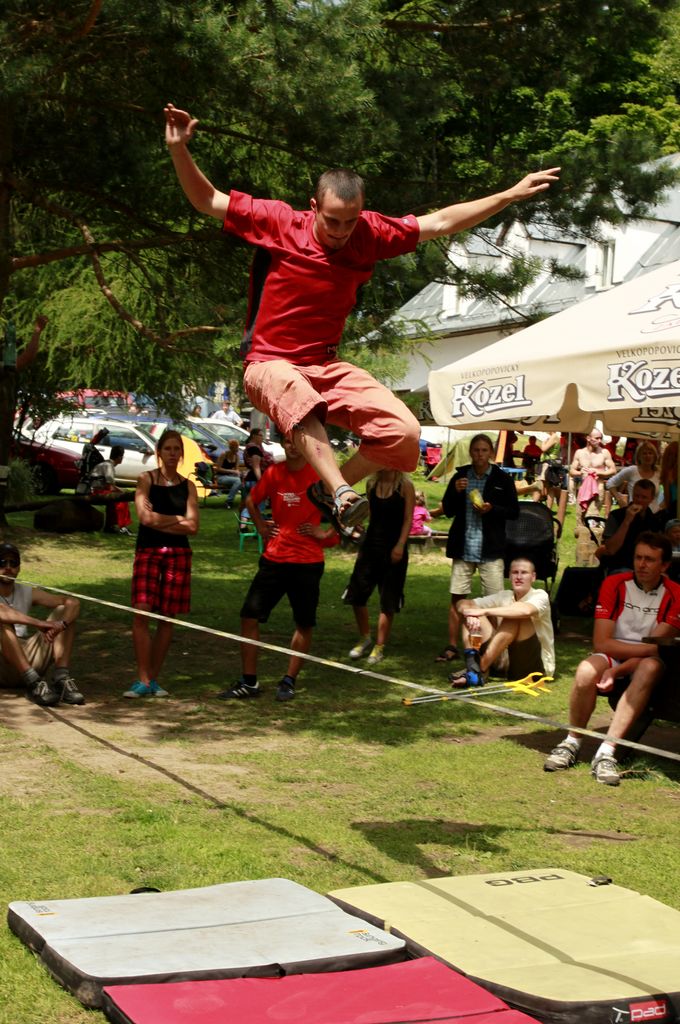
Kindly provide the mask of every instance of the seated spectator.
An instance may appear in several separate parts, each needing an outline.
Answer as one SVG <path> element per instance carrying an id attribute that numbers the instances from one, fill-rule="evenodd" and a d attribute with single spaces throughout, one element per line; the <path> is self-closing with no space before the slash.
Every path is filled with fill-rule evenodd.
<path id="1" fill-rule="evenodd" d="M 663 495 L 660 501 L 660 509 L 666 511 L 666 515 L 676 513 L 677 505 L 678 450 L 678 441 L 673 441 L 666 445 L 661 456 L 660 474 L 661 488 Z"/>
<path id="2" fill-rule="evenodd" d="M 469 448 L 472 463 L 459 468 L 448 485 L 442 500 L 442 508 L 445 515 L 453 518 L 447 543 L 446 555 L 453 560 L 450 587 L 451 594 L 449 614 L 449 644 L 435 660 L 447 662 L 460 657 L 457 645 L 461 619 L 457 610 L 458 602 L 470 594 L 473 576 L 478 570 L 484 595 L 498 593 L 503 589 L 506 520 L 518 518 L 519 507 L 514 483 L 510 476 L 497 466 L 492 464 L 493 444 L 486 434 L 477 434 L 472 438 Z"/>
<path id="3" fill-rule="evenodd" d="M 525 477 L 528 482 L 532 482 L 535 476 L 536 470 L 536 466 L 539 464 L 543 454 L 542 448 L 537 443 L 536 435 L 530 435 L 527 443 L 523 450 L 514 454 L 520 454 L 522 461 L 522 466 L 525 471 Z"/>
<path id="4" fill-rule="evenodd" d="M 660 505 L 660 477 L 659 454 L 655 445 L 650 441 L 642 441 L 637 447 L 635 454 L 635 464 L 622 468 L 606 482 L 607 491 L 611 491 L 620 507 L 625 508 L 633 499 L 633 490 L 636 482 L 641 479 L 650 479 L 655 486 L 655 497 L 651 506 L 652 512 L 657 512 Z"/>
<path id="5" fill-rule="evenodd" d="M 549 596 L 545 590 L 535 588 L 536 572 L 532 562 L 525 558 L 517 558 L 512 561 L 509 574 L 511 589 L 471 600 L 461 600 L 457 606 L 458 613 L 464 618 L 463 636 L 465 647 L 466 671 L 451 674 L 450 681 L 454 688 L 483 685 L 490 668 L 507 650 L 508 654 L 508 679 L 518 680 L 536 671 L 553 675 L 555 667 L 554 637 Z M 481 646 L 477 647 L 473 641 L 476 636 L 481 640 Z"/>
<path id="6" fill-rule="evenodd" d="M 578 665 L 570 697 L 569 724 L 575 728 L 586 728 L 595 707 L 597 695 L 608 693 L 629 681 L 618 703 L 605 740 L 599 747 L 591 764 L 591 773 L 598 782 L 614 786 L 620 782 L 618 765 L 615 756 L 617 740 L 625 738 L 649 702 L 652 692 L 665 672 L 655 644 L 641 642 L 645 636 L 672 637 L 680 632 L 680 586 L 664 577 L 672 557 L 671 543 L 664 534 L 648 532 L 638 536 L 634 557 L 634 571 L 607 576 L 600 589 L 593 633 L 593 653 Z M 581 743 L 579 733 L 571 732 L 551 753 L 544 763 L 544 770 L 549 772 L 567 770 L 576 764 Z"/>
<path id="7" fill-rule="evenodd" d="M 267 465 L 267 460 L 262 446 L 264 438 L 262 428 L 253 428 L 246 439 L 244 451 L 244 482 L 247 492 L 251 490 L 260 479 Z"/>
<path id="8" fill-rule="evenodd" d="M 641 479 L 634 485 L 632 502 L 624 508 L 615 509 L 607 518 L 602 537 L 602 544 L 596 553 L 606 574 L 625 571 L 632 571 L 636 542 L 641 533 L 658 530 L 660 525 L 656 515 L 652 511 L 650 507 L 655 495 L 655 488 L 652 481 Z"/>
<path id="9" fill-rule="evenodd" d="M 409 533 L 410 536 L 431 536 L 433 532 L 432 528 L 427 525 L 432 519 L 432 515 L 427 508 L 427 503 L 425 493 L 421 490 L 415 491 L 415 504 L 413 508 L 411 527 Z"/>
<path id="10" fill-rule="evenodd" d="M 672 547 L 672 561 L 667 573 L 670 579 L 676 582 L 680 581 L 680 519 L 670 519 L 665 524 L 664 531 L 671 543 Z"/>
<path id="11" fill-rule="evenodd" d="M 102 496 L 125 492 L 116 484 L 115 469 L 122 461 L 125 449 L 120 445 L 112 445 L 109 458 L 104 460 L 95 466 L 90 475 L 90 483 L 92 494 Z M 128 501 L 106 503 L 104 532 L 130 536 L 131 515 Z"/>
<path id="12" fill-rule="evenodd" d="M 69 663 L 75 636 L 75 623 L 79 615 L 80 605 L 77 599 L 55 595 L 16 581 L 20 571 L 20 551 L 11 543 L 1 543 L 0 548 L 0 686 L 25 686 L 28 699 L 41 706 L 47 707 L 62 703 L 81 706 L 85 701 L 69 671 Z M 33 604 L 50 609 L 47 619 L 34 618 L 28 614 Z M 52 663 L 54 666 L 50 683 L 44 678 Z M 37 632 L 29 636 L 29 627 L 33 627 Z"/>
<path id="13" fill-rule="evenodd" d="M 239 442 L 235 439 L 228 441 L 228 448 L 217 459 L 214 468 L 215 479 L 218 486 L 224 490 L 228 490 L 226 501 L 226 506 L 231 509 L 237 494 L 242 490 L 242 480 L 241 476 Z"/>

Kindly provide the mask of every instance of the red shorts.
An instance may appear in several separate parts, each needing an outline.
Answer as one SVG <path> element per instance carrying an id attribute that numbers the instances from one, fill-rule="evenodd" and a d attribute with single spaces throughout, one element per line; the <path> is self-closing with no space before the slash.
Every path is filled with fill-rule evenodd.
<path id="1" fill-rule="evenodd" d="M 151 611 L 171 617 L 190 611 L 191 565 L 192 550 L 188 547 L 162 547 L 160 548 L 141 548 L 136 551 L 133 569 L 132 584 L 132 607 L 148 606 Z"/>
<path id="2" fill-rule="evenodd" d="M 365 371 L 349 363 L 334 361 L 324 366 L 298 366 L 282 359 L 247 363 L 244 376 L 244 388 L 253 405 L 268 416 L 287 437 L 292 437 L 293 430 L 309 413 L 315 413 L 322 422 L 328 422 L 357 434 L 361 439 L 360 451 L 368 459 L 383 467 L 411 473 L 418 465 L 420 426 L 410 410 L 387 388 Z"/>

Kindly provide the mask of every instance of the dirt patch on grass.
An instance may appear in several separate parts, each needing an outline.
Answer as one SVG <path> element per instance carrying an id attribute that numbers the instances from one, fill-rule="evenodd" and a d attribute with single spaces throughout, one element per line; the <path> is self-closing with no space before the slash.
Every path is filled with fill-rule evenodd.
<path id="1" fill-rule="evenodd" d="M 121 701 L 105 702 L 88 701 L 86 706 L 45 709 L 35 706 L 18 693 L 0 690 L 0 719 L 29 742 L 24 747 L 30 759 L 17 758 L 15 744 L 10 744 L 4 756 L 0 750 L 0 765 L 11 763 L 11 771 L 1 772 L 0 792 L 16 797 L 18 788 L 26 796 L 39 794 L 44 789 L 41 780 L 50 770 L 49 759 L 40 755 L 42 745 L 50 748 L 61 758 L 93 772 L 151 785 L 183 786 L 194 791 L 206 789 L 205 796 L 217 802 L 230 802 L 242 795 L 241 782 L 252 773 L 241 764 L 229 762 L 225 747 L 229 740 L 229 726 L 222 728 L 214 721 L 207 726 L 199 744 L 178 742 L 175 734 L 182 736 L 187 706 L 180 702 L 154 704 L 153 709 L 119 707 Z"/>
<path id="2" fill-rule="evenodd" d="M 560 837 L 567 845 L 578 848 L 586 848 L 598 841 L 603 841 L 616 843 L 633 842 L 638 841 L 641 837 L 630 834 L 617 831 L 560 830 L 559 830 L 551 830 L 552 834 Z"/>

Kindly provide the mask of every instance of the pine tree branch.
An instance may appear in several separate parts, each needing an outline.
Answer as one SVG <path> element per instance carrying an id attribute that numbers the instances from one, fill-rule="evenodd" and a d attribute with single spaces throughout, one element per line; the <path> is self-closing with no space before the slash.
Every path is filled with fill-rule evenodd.
<path id="1" fill-rule="evenodd" d="M 149 248 L 160 248 L 182 244 L 187 241 L 209 241 L 222 240 L 221 234 L 213 229 L 203 229 L 198 231 L 179 233 L 165 231 L 142 239 L 116 239 L 96 243 L 98 252 L 115 252 L 138 251 Z M 7 185 L 35 206 L 76 225 L 76 213 L 67 207 L 43 196 L 39 195 L 34 184 L 9 175 L 5 179 Z M 9 264 L 11 273 L 25 269 L 45 265 L 71 258 L 90 254 L 90 248 L 86 245 L 73 245 L 42 253 L 21 257 L 14 257 Z"/>
<path id="2" fill-rule="evenodd" d="M 126 309 L 116 296 L 107 281 L 99 258 L 98 247 L 89 227 L 79 216 L 76 223 L 88 247 L 94 273 L 101 292 L 104 297 L 111 306 L 119 318 L 128 323 L 141 335 L 164 349 L 171 349 L 175 347 L 174 343 L 178 338 L 200 333 L 218 333 L 221 328 L 210 326 L 196 326 L 161 335 L 151 329 Z"/>
<path id="3" fill-rule="evenodd" d="M 402 20 L 397 14 L 392 18 L 382 20 L 382 27 L 388 30 L 396 32 L 420 32 L 449 34 L 467 29 L 490 29 L 502 25 L 506 25 L 524 21 L 530 15 L 542 14 L 561 7 L 562 3 L 558 0 L 558 3 L 548 4 L 529 12 L 525 11 L 515 14 L 510 14 L 497 19 L 491 19 L 475 22 L 450 23 L 410 20 Z"/>
<path id="4" fill-rule="evenodd" d="M 191 327 L 161 335 L 151 329 L 126 309 L 118 299 L 108 283 L 101 264 L 100 253 L 108 246 L 124 253 L 129 246 L 124 242 L 113 246 L 109 243 L 97 243 L 89 226 L 83 218 L 62 205 L 32 194 L 31 199 L 35 205 L 64 219 L 75 226 L 82 235 L 84 243 L 79 254 L 88 256 L 92 264 L 95 277 L 103 296 L 121 319 L 128 323 L 140 334 L 163 348 L 172 349 L 175 341 L 179 338 L 201 333 L 215 334 L 222 330 L 218 327 L 206 325 Z M 176 238 L 167 240 L 167 244 L 178 241 Z M 130 243 L 130 247 L 135 247 L 135 243 Z M 27 261 L 34 258 L 27 256 Z M 42 262 L 50 262 L 43 258 Z"/>
<path id="5" fill-rule="evenodd" d="M 66 39 L 67 43 L 79 39 L 81 39 L 90 34 L 96 22 L 97 18 L 101 11 L 103 0 L 92 0 L 91 6 L 83 25 L 75 32 Z"/>
<path id="6" fill-rule="evenodd" d="M 197 241 L 214 240 L 220 236 L 210 232 L 199 231 L 186 233 L 181 235 L 161 235 L 138 240 L 116 240 L 95 243 L 98 253 L 139 251 L 150 248 L 160 248 L 181 244 L 186 241 Z M 11 273 L 25 269 L 45 265 L 66 259 L 90 254 L 91 247 L 85 244 L 66 247 L 48 252 L 24 257 L 16 257 L 11 260 Z"/>

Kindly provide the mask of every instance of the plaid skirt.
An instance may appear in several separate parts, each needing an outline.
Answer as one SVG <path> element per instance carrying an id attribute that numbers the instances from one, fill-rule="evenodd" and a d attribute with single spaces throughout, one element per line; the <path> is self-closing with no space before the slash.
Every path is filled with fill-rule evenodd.
<path id="1" fill-rule="evenodd" d="M 171 617 L 188 612 L 190 608 L 191 574 L 192 550 L 188 547 L 162 547 L 158 548 L 141 548 L 136 551 L 133 569 L 132 584 L 132 607 L 147 606 L 154 612 Z"/>

